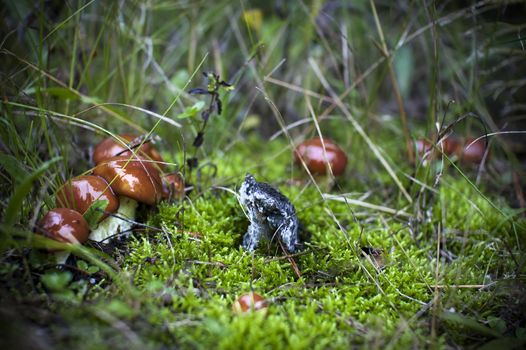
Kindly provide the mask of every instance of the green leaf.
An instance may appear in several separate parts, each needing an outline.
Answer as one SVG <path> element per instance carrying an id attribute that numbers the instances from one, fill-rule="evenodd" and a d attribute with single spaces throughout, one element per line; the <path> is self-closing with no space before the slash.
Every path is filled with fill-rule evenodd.
<path id="1" fill-rule="evenodd" d="M 489 316 L 487 320 L 490 327 L 495 330 L 501 334 L 503 334 L 506 330 L 506 325 L 505 321 L 498 317 L 493 316 Z"/>
<path id="2" fill-rule="evenodd" d="M 100 271 L 100 268 L 96 266 L 89 266 L 89 269 L 88 267 L 87 271 L 90 275 L 93 274 L 94 274 Z"/>
<path id="3" fill-rule="evenodd" d="M 88 265 L 85 261 L 81 260 L 78 260 L 77 263 L 77 267 L 82 270 L 85 271 L 87 270 L 89 266 Z"/>
<path id="4" fill-rule="evenodd" d="M 82 103 L 83 102 L 87 104 L 91 104 L 98 105 L 103 103 L 103 102 L 100 98 L 96 97 L 86 96 L 81 96 Z M 111 108 L 111 106 L 106 107 L 106 108 L 111 110 L 120 115 L 121 115 L 119 111 L 114 108 Z"/>
<path id="5" fill-rule="evenodd" d="M 13 226 L 17 220 L 20 212 L 20 208 L 22 207 L 24 198 L 28 195 L 31 190 L 33 186 L 33 182 L 39 178 L 52 164 L 57 162 L 63 158 L 61 157 L 56 157 L 44 163 L 37 169 L 31 174 L 23 179 L 19 186 L 17 186 L 9 202 L 5 211 L 5 216 L 4 218 L 6 226 Z"/>
<path id="6" fill-rule="evenodd" d="M 187 108 L 183 113 L 179 114 L 176 118 L 179 119 L 183 119 L 191 117 L 194 117 L 197 113 L 203 109 L 205 105 L 205 101 L 198 101 L 192 106 Z"/>
<path id="7" fill-rule="evenodd" d="M 526 343 L 526 339 L 519 339 L 512 337 L 505 337 L 503 338 L 495 339 L 489 342 L 478 348 L 480 350 L 490 350 L 511 349 L 518 349 L 522 348 Z"/>
<path id="8" fill-rule="evenodd" d="M 88 263 L 82 260 L 78 260 L 77 263 L 77 267 L 84 272 L 88 273 L 90 275 L 98 272 L 99 270 L 100 272 L 100 268 L 96 266 L 92 266 L 88 265 Z"/>
<path id="9" fill-rule="evenodd" d="M 412 81 L 412 77 L 414 72 L 414 62 L 412 50 L 409 46 L 404 46 L 396 51 L 396 55 L 394 57 L 394 67 L 396 74 L 397 79 L 401 94 L 405 99 L 409 94 Z"/>
<path id="10" fill-rule="evenodd" d="M 457 313 L 447 312 L 441 313 L 441 319 L 455 323 L 456 323 L 482 335 L 493 337 L 500 337 L 501 335 L 500 333 L 480 323 L 474 319 Z"/>
<path id="11" fill-rule="evenodd" d="M 65 271 L 67 272 L 51 272 L 47 273 L 41 277 L 41 282 L 49 289 L 55 291 L 60 291 L 67 287 L 67 286 L 72 279 L 72 273 Z"/>
<path id="12" fill-rule="evenodd" d="M 60 99 L 68 100 L 79 99 L 79 96 L 75 93 L 69 89 L 60 87 L 50 87 L 41 91 L 45 92 L 50 95 L 56 97 Z"/>
<path id="13" fill-rule="evenodd" d="M 97 227 L 100 220 L 104 215 L 104 211 L 108 205 L 109 201 L 105 199 L 101 199 L 93 202 L 86 212 L 84 213 L 83 217 L 87 222 L 91 231 Z"/>

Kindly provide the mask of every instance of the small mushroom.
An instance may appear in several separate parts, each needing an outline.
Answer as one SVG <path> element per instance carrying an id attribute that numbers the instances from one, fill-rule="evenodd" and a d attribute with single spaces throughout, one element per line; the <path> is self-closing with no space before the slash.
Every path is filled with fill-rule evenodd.
<path id="1" fill-rule="evenodd" d="M 185 193 L 185 184 L 183 176 L 179 173 L 173 173 L 163 176 L 163 199 L 179 199 L 184 197 Z"/>
<path id="2" fill-rule="evenodd" d="M 55 208 L 46 213 L 38 223 L 36 228 L 36 232 L 59 242 L 71 244 L 81 244 L 87 242 L 90 231 L 88 223 L 80 213 L 70 208 Z M 57 264 L 64 264 L 71 253 L 63 251 L 50 250 L 53 254 Z"/>
<path id="3" fill-rule="evenodd" d="M 66 182 L 59 190 L 56 197 L 56 206 L 70 208 L 76 210 L 82 214 L 84 214 L 96 200 L 104 200 L 109 201 L 104 211 L 111 213 L 115 212 L 119 207 L 119 202 L 118 198 L 106 181 L 106 180 L 101 177 L 92 175 L 86 175 L 84 176 L 80 176 Z M 104 214 L 101 219 L 101 221 L 108 216 Z"/>
<path id="4" fill-rule="evenodd" d="M 268 307 L 266 300 L 260 295 L 254 292 L 250 292 L 241 296 L 236 300 L 232 306 L 232 310 L 237 313 L 260 312 L 266 312 Z"/>
<path id="5" fill-rule="evenodd" d="M 430 142 L 425 139 L 418 139 L 414 141 L 414 148 L 418 157 L 422 159 L 429 159 L 433 157 L 433 146 Z"/>
<path id="6" fill-rule="evenodd" d="M 294 158 L 296 163 L 302 165 L 301 159 L 305 162 L 310 172 L 314 174 L 326 174 L 330 165 L 333 175 L 338 176 L 343 174 L 347 163 L 347 157 L 344 151 L 332 140 L 326 138 L 322 139 L 318 137 L 305 141 L 298 145 L 294 151 Z"/>
<path id="7" fill-rule="evenodd" d="M 119 195 L 128 197 L 140 202 L 150 205 L 153 205 L 161 200 L 162 192 L 162 182 L 158 171 L 153 164 L 139 157 L 131 159 L 126 156 L 117 156 L 106 160 L 96 166 L 93 173 L 105 179 L 110 185 L 115 193 Z"/>
<path id="8" fill-rule="evenodd" d="M 449 136 L 442 141 L 443 147 L 443 152 L 448 156 L 450 156 L 456 154 L 458 149 L 459 149 L 460 143 L 459 139 L 453 136 Z"/>
<path id="9" fill-rule="evenodd" d="M 469 164 L 480 164 L 482 161 L 486 152 L 486 145 L 484 140 L 482 139 L 477 140 L 472 138 L 466 138 L 465 142 L 463 143 L 462 147 L 458 147 L 457 153 L 460 161 Z"/>
<path id="10" fill-rule="evenodd" d="M 105 139 L 96 146 L 93 153 L 93 160 L 95 164 L 99 164 L 105 160 L 117 156 L 125 156 L 130 157 L 132 153 L 129 148 L 137 147 L 142 141 L 141 137 L 133 134 L 122 134 L 117 136 L 127 142 L 129 143 L 127 148 L 117 140 L 111 137 Z M 164 167 L 162 158 L 158 151 L 153 146 L 150 142 L 145 142 L 136 153 L 136 154 L 142 157 L 150 160 L 156 163 L 160 168 Z"/>
<path id="11" fill-rule="evenodd" d="M 77 244 L 81 244 L 87 241 L 89 233 L 89 227 L 83 216 L 77 211 L 67 208 L 55 208 L 46 213 L 43 218 L 39 222 L 36 231 L 54 240 L 64 243 Z"/>
<path id="12" fill-rule="evenodd" d="M 106 160 L 96 166 L 93 172 L 94 174 L 103 178 L 109 183 L 115 194 L 119 195 L 120 206 L 116 217 L 111 217 L 101 222 L 97 228 L 90 234 L 90 239 L 100 242 L 104 240 L 118 232 L 126 232 L 131 229 L 135 214 L 138 202 L 150 205 L 158 203 L 162 196 L 162 182 L 157 168 L 151 163 L 139 157 L 131 159 L 125 156 L 118 156 Z M 118 217 L 123 217 L 128 220 L 123 220 Z"/>
<path id="13" fill-rule="evenodd" d="M 454 156 L 453 160 L 457 159 L 466 164 L 479 164 L 482 160 L 486 151 L 486 146 L 483 140 L 476 140 L 472 138 L 467 138 L 463 141 L 455 136 L 449 136 L 442 141 L 443 153 L 449 157 Z M 415 142 L 415 147 L 417 154 L 422 158 L 426 153 L 429 154 L 428 158 L 433 158 L 436 153 L 431 143 L 424 139 L 417 139 Z"/>

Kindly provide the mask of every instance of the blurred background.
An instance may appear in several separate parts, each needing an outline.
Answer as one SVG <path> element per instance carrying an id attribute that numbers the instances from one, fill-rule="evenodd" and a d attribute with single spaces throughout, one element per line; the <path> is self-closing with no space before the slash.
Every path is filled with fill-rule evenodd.
<path id="1" fill-rule="evenodd" d="M 33 165 L 54 155 L 64 156 L 64 162 L 56 170 L 61 180 L 89 169 L 91 148 L 107 133 L 134 132 L 140 134 L 152 130 L 169 160 L 180 169 L 184 163 L 181 156 L 190 145 L 201 125 L 200 114 L 208 101 L 202 96 L 189 94 L 190 89 L 207 86 L 202 72 L 213 72 L 235 87 L 232 92 L 220 91 L 223 112 L 210 118 L 200 157 L 206 160 L 255 135 L 269 141 L 286 135 L 293 144 L 317 133 L 311 118 L 316 117 L 323 134 L 338 141 L 358 159 L 367 159 L 369 152 L 336 102 L 336 96 L 375 143 L 385 150 L 403 150 L 407 142 L 421 137 L 435 142 L 439 131 L 447 128 L 460 138 L 484 136 L 487 132 L 493 161 L 487 166 L 490 186 L 511 198 L 524 177 L 526 72 L 524 41 L 525 3 L 517 1 L 446 1 L 442 2 L 392 1 L 95 1 L 68 2 L 50 1 L 3 1 L 1 31 L 2 144 L 3 152 L 19 157 L 33 158 Z M 393 162 L 410 165 L 404 151 L 389 153 Z M 4 198 L 9 195 L 10 181 L 4 181 L 2 191 Z M 356 170 L 364 175 L 371 169 L 355 163 Z"/>

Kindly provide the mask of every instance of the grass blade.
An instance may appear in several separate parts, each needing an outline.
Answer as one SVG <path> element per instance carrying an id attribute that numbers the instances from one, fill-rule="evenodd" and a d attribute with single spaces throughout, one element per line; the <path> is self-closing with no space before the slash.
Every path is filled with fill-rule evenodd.
<path id="1" fill-rule="evenodd" d="M 19 211 L 23 203 L 24 198 L 28 195 L 32 188 L 34 181 L 41 177 L 50 166 L 63 158 L 59 156 L 60 157 L 55 157 L 48 161 L 44 163 L 37 169 L 23 180 L 19 186 L 15 190 L 8 204 L 5 213 L 4 220 L 6 227 L 12 227 L 18 218 Z"/>

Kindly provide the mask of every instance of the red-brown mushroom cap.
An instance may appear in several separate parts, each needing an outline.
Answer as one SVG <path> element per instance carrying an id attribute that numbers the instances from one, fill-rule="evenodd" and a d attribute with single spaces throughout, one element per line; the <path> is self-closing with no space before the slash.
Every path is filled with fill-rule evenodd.
<path id="1" fill-rule="evenodd" d="M 39 222 L 37 228 L 37 232 L 57 241 L 65 243 L 81 244 L 87 241 L 89 234 L 89 228 L 88 224 L 82 215 L 77 211 L 67 208 L 56 208 L 49 211 Z"/>
<path id="2" fill-rule="evenodd" d="M 343 174 L 347 163 L 347 157 L 344 151 L 335 143 L 331 139 L 323 138 L 323 144 L 321 138 L 317 137 L 299 144 L 294 151 L 294 157 L 297 164 L 301 164 L 301 158 L 305 162 L 310 172 L 317 174 L 326 174 L 329 163 L 334 175 L 337 176 Z"/>
<path id="3" fill-rule="evenodd" d="M 417 156 L 420 158 L 426 156 L 426 159 L 431 158 L 432 158 L 433 152 L 433 145 L 428 141 L 424 139 L 417 139 L 414 141 L 414 145 L 416 152 Z"/>
<path id="4" fill-rule="evenodd" d="M 94 201 L 99 200 L 105 200 L 109 201 L 104 211 L 112 213 L 116 212 L 119 206 L 119 200 L 105 179 L 101 177 L 92 175 L 86 175 L 77 177 L 66 182 L 59 190 L 56 197 L 56 206 L 73 209 L 83 214 L 87 211 Z M 100 219 L 102 220 L 107 217 L 107 213 Z"/>
<path id="5" fill-rule="evenodd" d="M 150 162 L 139 157 L 131 159 L 124 156 L 118 156 L 106 160 L 95 167 L 93 173 L 104 178 L 110 185 L 116 194 L 122 195 L 143 203 L 150 205 L 157 203 L 161 199 L 162 193 L 162 182 L 157 168 Z"/>
<path id="6" fill-rule="evenodd" d="M 482 159 L 483 159 L 486 152 L 486 145 L 484 139 L 480 139 L 476 141 L 472 138 L 467 138 L 462 146 L 458 148 L 458 155 L 460 160 L 465 163 L 477 164 L 481 163 Z"/>
<path id="7" fill-rule="evenodd" d="M 456 154 L 460 146 L 460 140 L 453 136 L 450 136 L 443 140 L 443 150 L 446 155 L 449 156 Z"/>
<path id="8" fill-rule="evenodd" d="M 185 193 L 185 183 L 183 178 L 180 173 L 173 173 L 167 175 L 163 177 L 163 198 L 168 199 L 171 197 L 174 198 L 180 198 L 184 197 Z"/>
<path id="9" fill-rule="evenodd" d="M 96 165 L 103 161 L 116 156 L 131 156 L 132 152 L 120 142 L 113 138 L 109 137 L 100 142 L 95 148 L 93 154 L 93 160 Z M 164 168 L 163 160 L 158 151 L 153 146 L 150 141 L 142 145 L 136 153 L 144 158 L 152 160 L 157 163 L 160 168 Z M 141 143 L 139 136 L 131 134 L 120 134 L 119 137 L 127 141 L 129 146 L 137 145 Z"/>
<path id="10" fill-rule="evenodd" d="M 236 300 L 232 306 L 233 311 L 239 313 L 244 313 L 252 311 L 266 311 L 268 305 L 264 298 L 260 295 L 251 291 L 250 293 L 245 294 L 240 297 Z"/>

